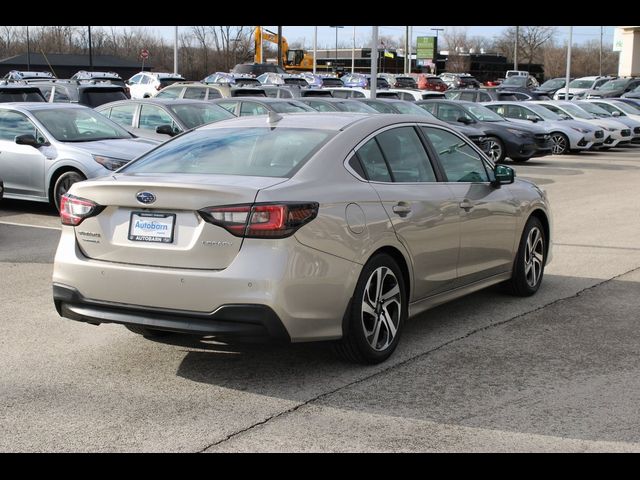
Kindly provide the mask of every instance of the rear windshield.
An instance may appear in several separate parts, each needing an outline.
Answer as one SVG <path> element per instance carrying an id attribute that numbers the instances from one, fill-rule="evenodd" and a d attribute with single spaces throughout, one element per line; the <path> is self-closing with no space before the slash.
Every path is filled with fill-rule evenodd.
<path id="1" fill-rule="evenodd" d="M 121 100 L 127 100 L 128 98 L 122 89 L 115 90 L 95 89 L 86 89 L 81 92 L 78 103 L 92 107 L 92 108 L 109 102 Z"/>
<path id="2" fill-rule="evenodd" d="M 292 85 L 297 85 L 302 87 L 306 87 L 310 85 L 309 84 L 304 78 L 285 78 L 284 80 L 285 84 Z"/>
<path id="3" fill-rule="evenodd" d="M 7 102 L 44 102 L 45 100 L 40 92 L 21 92 L 18 90 L 15 91 L 0 91 L 0 102 L 4 103 Z"/>
<path id="4" fill-rule="evenodd" d="M 266 97 L 267 95 L 264 89 L 232 89 L 230 93 L 231 93 L 231 97 Z"/>
<path id="5" fill-rule="evenodd" d="M 315 111 L 310 107 L 304 104 L 283 101 L 281 102 L 275 102 L 270 104 L 271 108 L 276 112 L 281 113 L 301 113 L 309 111 Z"/>
<path id="6" fill-rule="evenodd" d="M 274 177 L 290 177 L 325 143 L 336 133 L 332 131 L 296 128 L 224 128 L 197 130 L 178 137 L 162 145 L 120 170 L 126 173 L 163 173 L 229 175 Z"/>
<path id="7" fill-rule="evenodd" d="M 184 81 L 184 79 L 176 79 L 164 78 L 159 80 L 160 84 L 160 87 L 163 88 L 170 85 L 175 84 L 173 83 Z"/>
<path id="8" fill-rule="evenodd" d="M 344 86 L 344 84 L 342 80 L 337 78 L 325 78 L 321 81 L 323 81 L 323 86 L 340 87 Z"/>

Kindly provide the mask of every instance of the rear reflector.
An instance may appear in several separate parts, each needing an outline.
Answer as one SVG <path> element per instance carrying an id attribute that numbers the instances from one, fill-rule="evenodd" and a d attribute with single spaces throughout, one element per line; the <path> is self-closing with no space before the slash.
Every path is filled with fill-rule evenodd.
<path id="1" fill-rule="evenodd" d="M 85 219 L 98 214 L 105 208 L 92 201 L 74 196 L 69 194 L 66 194 L 61 197 L 60 208 L 60 214 L 62 225 L 77 226 Z"/>
<path id="2" fill-rule="evenodd" d="M 302 226 L 314 219 L 317 215 L 319 207 L 318 202 L 285 202 L 281 203 L 265 203 L 249 204 L 214 207 L 208 207 L 198 211 L 205 221 L 223 227 L 232 234 L 239 237 L 254 238 L 284 238 L 291 235 Z"/>

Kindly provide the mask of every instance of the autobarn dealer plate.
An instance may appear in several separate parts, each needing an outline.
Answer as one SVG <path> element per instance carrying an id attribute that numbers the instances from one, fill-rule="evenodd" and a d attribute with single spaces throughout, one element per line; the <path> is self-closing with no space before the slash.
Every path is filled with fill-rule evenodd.
<path id="1" fill-rule="evenodd" d="M 137 212 L 132 212 L 131 215 L 128 239 L 132 241 L 159 243 L 173 243 L 176 214 L 165 213 Z"/>

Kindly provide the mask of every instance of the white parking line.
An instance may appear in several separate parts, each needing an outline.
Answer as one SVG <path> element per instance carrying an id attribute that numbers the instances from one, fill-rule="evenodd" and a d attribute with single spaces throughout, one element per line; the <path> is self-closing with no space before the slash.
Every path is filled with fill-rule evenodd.
<path id="1" fill-rule="evenodd" d="M 47 226 L 35 225 L 27 224 L 12 222 L 0 221 L 0 224 L 10 225 L 17 226 L 28 227 L 46 229 L 61 230 L 61 227 L 55 227 Z"/>

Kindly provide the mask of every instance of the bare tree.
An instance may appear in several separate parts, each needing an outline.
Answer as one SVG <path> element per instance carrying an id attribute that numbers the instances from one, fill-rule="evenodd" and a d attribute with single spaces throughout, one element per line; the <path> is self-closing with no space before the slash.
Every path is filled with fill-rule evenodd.
<path id="1" fill-rule="evenodd" d="M 518 37 L 518 58 L 526 62 L 529 70 L 532 63 L 543 62 L 545 46 L 549 44 L 553 39 L 556 33 L 556 28 L 552 26 L 520 26 Z M 506 29 L 497 41 L 498 51 L 510 60 L 514 58 L 516 30 L 516 26 L 513 26 Z"/>

